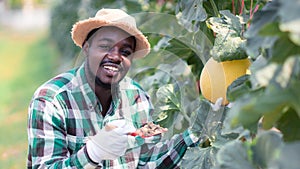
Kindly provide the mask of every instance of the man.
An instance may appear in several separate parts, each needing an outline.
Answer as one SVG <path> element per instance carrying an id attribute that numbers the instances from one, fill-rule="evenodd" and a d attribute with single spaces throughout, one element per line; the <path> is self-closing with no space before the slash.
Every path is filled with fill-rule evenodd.
<path id="1" fill-rule="evenodd" d="M 137 28 L 134 18 L 119 9 L 100 9 L 94 17 L 75 23 L 72 30 L 72 38 L 75 44 L 82 48 L 82 52 L 86 57 L 85 61 L 80 67 L 61 74 L 50 80 L 37 89 L 34 95 L 29 108 L 28 125 L 28 159 L 27 164 L 28 168 L 130 168 L 177 168 L 188 146 L 195 146 L 198 139 L 188 130 L 165 142 L 159 142 L 161 134 L 144 138 L 139 136 L 130 136 L 138 129 L 152 121 L 153 108 L 148 95 L 137 83 L 126 76 L 133 59 L 146 56 L 151 49 L 148 40 Z"/>

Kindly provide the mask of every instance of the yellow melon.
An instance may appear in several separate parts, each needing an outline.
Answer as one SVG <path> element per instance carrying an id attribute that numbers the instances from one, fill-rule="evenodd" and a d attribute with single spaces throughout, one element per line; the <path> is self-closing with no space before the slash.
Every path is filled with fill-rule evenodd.
<path id="1" fill-rule="evenodd" d="M 223 99 L 222 105 L 227 105 L 228 103 L 226 96 L 227 88 L 231 83 L 239 77 L 246 74 L 249 70 L 248 69 L 250 65 L 250 60 L 248 59 L 234 60 L 230 61 L 218 62 L 216 61 L 211 57 L 204 66 L 201 73 L 200 78 L 200 86 L 201 92 L 204 97 L 205 98 L 213 103 L 215 103 L 218 98 L 222 97 Z"/>

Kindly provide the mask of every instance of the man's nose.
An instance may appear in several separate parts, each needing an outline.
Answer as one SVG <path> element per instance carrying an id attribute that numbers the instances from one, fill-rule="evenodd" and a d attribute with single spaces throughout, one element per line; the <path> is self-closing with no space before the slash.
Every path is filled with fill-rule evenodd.
<path id="1" fill-rule="evenodd" d="M 119 48 L 116 46 L 115 46 L 111 48 L 108 53 L 108 56 L 111 60 L 120 61 L 120 63 L 123 59 L 121 53 L 119 52 Z"/>

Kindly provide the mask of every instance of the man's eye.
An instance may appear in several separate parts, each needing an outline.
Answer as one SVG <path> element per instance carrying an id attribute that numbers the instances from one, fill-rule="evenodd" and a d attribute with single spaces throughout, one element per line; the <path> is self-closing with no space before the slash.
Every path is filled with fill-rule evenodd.
<path id="1" fill-rule="evenodd" d="M 100 47 L 101 49 L 106 51 L 110 50 L 111 47 L 108 45 L 99 45 L 99 49 Z"/>
<path id="2" fill-rule="evenodd" d="M 121 54 L 126 57 L 132 54 L 132 51 L 130 50 L 121 50 Z"/>

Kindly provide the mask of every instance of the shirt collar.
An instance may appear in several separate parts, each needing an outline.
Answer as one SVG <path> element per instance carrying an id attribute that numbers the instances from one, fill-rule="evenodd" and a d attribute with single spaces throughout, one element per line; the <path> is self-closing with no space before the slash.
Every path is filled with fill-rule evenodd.
<path id="1" fill-rule="evenodd" d="M 96 95 L 93 90 L 88 83 L 85 73 L 85 63 L 83 63 L 78 69 L 77 73 L 76 74 L 76 78 L 78 82 L 78 87 L 80 91 L 81 93 L 82 91 L 83 96 L 87 102 L 88 106 L 96 107 L 98 103 L 98 99 Z"/>
<path id="2" fill-rule="evenodd" d="M 100 103 L 94 91 L 90 86 L 87 80 L 87 78 L 85 74 L 85 63 L 83 63 L 78 69 L 76 76 L 77 79 L 79 84 L 79 87 L 85 98 L 86 101 L 87 99 L 89 103 L 87 104 L 91 104 L 91 106 L 95 107 L 99 106 L 99 110 L 102 111 L 102 108 Z M 119 84 L 115 89 L 113 93 L 114 93 L 112 99 L 112 105 L 111 105 L 113 110 L 117 109 L 120 103 L 120 99 L 119 95 L 120 91 Z"/>

